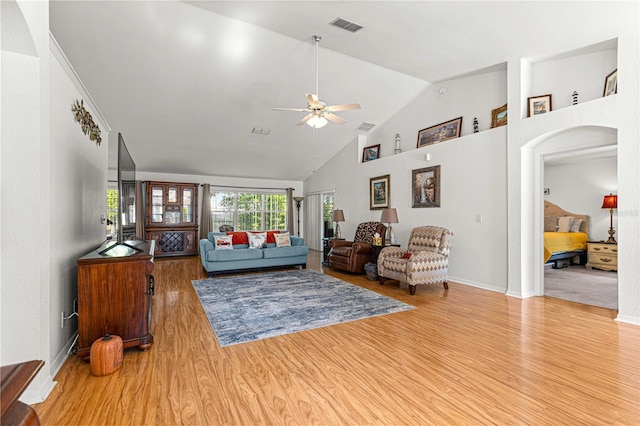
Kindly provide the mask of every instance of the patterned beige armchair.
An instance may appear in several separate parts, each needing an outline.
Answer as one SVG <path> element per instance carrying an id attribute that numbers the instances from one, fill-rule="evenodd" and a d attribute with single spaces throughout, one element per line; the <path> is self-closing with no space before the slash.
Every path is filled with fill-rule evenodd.
<path id="1" fill-rule="evenodd" d="M 413 229 L 410 234 L 407 251 L 397 247 L 385 247 L 381 252 L 378 258 L 378 272 L 381 286 L 388 279 L 392 279 L 409 284 L 410 295 L 415 295 L 416 285 L 443 283 L 444 288 L 448 289 L 447 277 L 448 273 L 448 258 L 452 243 L 453 233 L 446 228 L 431 226 L 421 226 Z"/>

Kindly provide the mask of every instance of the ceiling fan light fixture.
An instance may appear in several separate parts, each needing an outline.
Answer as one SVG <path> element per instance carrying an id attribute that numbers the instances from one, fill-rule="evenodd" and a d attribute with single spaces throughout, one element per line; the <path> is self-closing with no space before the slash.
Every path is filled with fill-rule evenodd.
<path id="1" fill-rule="evenodd" d="M 310 126 L 314 128 L 320 128 L 324 126 L 328 123 L 327 119 L 320 115 L 314 115 L 313 117 L 309 119 L 306 123 Z"/>

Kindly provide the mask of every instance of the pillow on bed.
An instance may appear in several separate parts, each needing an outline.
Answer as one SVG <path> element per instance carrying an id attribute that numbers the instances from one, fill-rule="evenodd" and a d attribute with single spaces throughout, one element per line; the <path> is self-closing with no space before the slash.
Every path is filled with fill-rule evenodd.
<path id="1" fill-rule="evenodd" d="M 558 232 L 570 232 L 572 221 L 573 223 L 574 217 L 569 216 L 565 216 L 567 217 L 559 217 L 558 220 Z"/>
<path id="2" fill-rule="evenodd" d="M 569 233 L 570 232 L 580 232 L 580 228 L 583 221 L 583 219 L 574 219 L 571 225 Z"/>
<path id="3" fill-rule="evenodd" d="M 553 216 L 545 216 L 544 221 L 544 232 L 556 232 L 557 228 L 557 217 Z"/>

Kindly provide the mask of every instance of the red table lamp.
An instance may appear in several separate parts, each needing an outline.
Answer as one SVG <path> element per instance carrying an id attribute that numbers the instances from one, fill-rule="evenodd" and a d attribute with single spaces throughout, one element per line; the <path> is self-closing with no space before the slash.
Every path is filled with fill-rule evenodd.
<path id="1" fill-rule="evenodd" d="M 609 239 L 605 242 L 610 243 L 617 243 L 614 237 L 615 231 L 613 228 L 613 209 L 617 209 L 617 195 L 609 194 L 611 195 L 605 195 L 602 206 L 603 209 L 610 209 L 610 227 L 608 232 L 609 234 Z"/>

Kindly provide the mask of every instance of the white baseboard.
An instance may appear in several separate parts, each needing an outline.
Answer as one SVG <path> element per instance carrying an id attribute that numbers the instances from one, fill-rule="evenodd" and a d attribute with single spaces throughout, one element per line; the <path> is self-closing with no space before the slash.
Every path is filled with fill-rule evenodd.
<path id="1" fill-rule="evenodd" d="M 465 280 L 456 277 L 450 276 L 448 278 L 449 281 L 466 285 L 486 290 L 502 293 L 504 294 L 506 289 L 493 286 L 484 283 Z"/>
<path id="2" fill-rule="evenodd" d="M 67 342 L 55 358 L 50 362 L 49 375 L 43 379 L 39 376 L 45 372 L 41 371 L 36 378 L 21 396 L 20 401 L 29 405 L 44 402 L 54 388 L 57 382 L 53 380 L 64 364 L 68 357 L 72 347 L 75 343 L 78 335 L 77 331 Z"/>
<path id="3" fill-rule="evenodd" d="M 635 325 L 639 325 L 640 327 L 640 318 L 636 317 L 632 317 L 624 315 L 618 315 L 615 319 L 616 321 L 630 324 Z"/>

